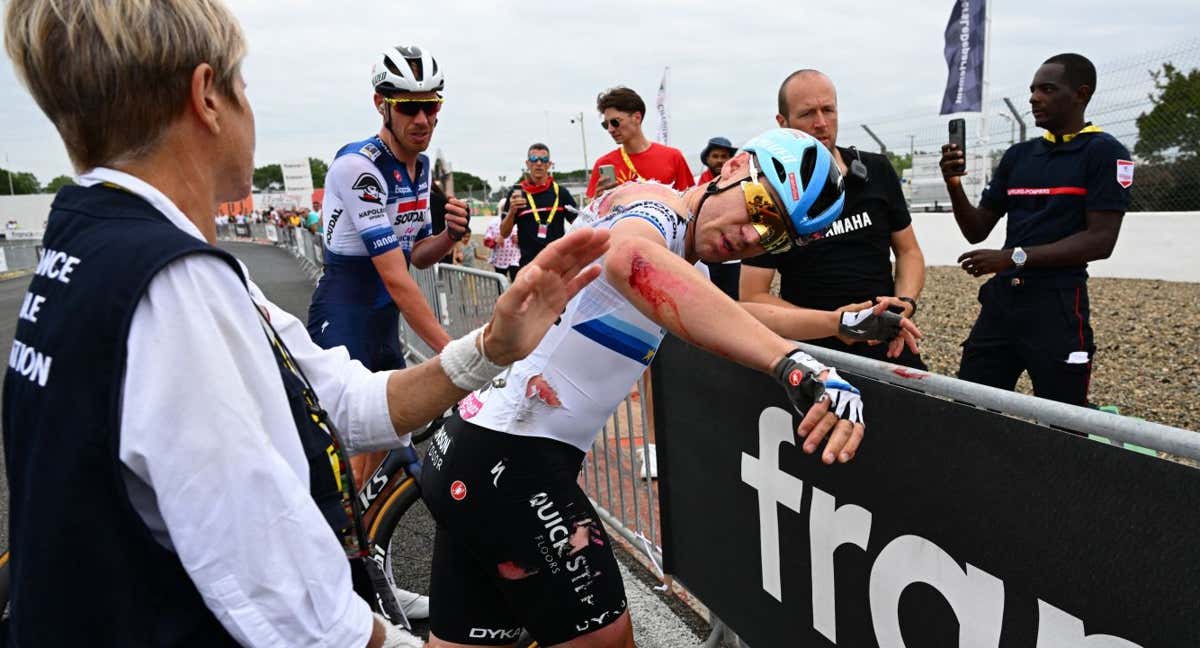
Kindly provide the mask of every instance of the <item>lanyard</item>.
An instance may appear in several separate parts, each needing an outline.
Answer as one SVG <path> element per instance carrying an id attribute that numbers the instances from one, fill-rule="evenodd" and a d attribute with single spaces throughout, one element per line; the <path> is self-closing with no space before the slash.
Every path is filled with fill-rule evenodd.
<path id="1" fill-rule="evenodd" d="M 316 395 L 305 375 L 295 362 L 286 346 L 266 317 L 262 308 L 255 304 L 255 309 L 259 314 L 264 331 L 285 367 L 298 379 L 303 388 L 302 394 L 309 414 L 314 424 L 328 435 L 330 442 L 328 454 L 348 520 L 352 527 L 348 532 L 340 534 L 345 554 L 350 560 L 366 557 L 368 545 L 362 521 L 362 515 L 358 500 L 354 495 L 355 488 L 349 460 L 338 434 L 324 409 L 320 405 Z"/>
<path id="2" fill-rule="evenodd" d="M 547 226 L 552 223 L 559 205 L 559 185 L 553 181 L 553 185 L 555 197 L 554 202 L 549 212 L 546 222 L 542 223 L 539 211 L 533 196 L 528 190 L 523 190 L 526 196 L 534 217 L 538 225 Z"/>
<path id="3" fill-rule="evenodd" d="M 633 164 L 630 157 L 622 145 L 619 150 L 620 150 L 623 160 L 629 169 L 633 174 L 633 179 L 640 179 L 641 177 L 639 173 Z"/>

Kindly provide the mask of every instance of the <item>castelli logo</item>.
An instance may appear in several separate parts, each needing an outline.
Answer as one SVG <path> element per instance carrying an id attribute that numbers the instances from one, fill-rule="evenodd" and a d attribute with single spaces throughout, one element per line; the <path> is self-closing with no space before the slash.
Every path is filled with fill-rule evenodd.
<path id="1" fill-rule="evenodd" d="M 803 373 L 800 369 L 795 369 L 790 372 L 788 377 L 788 381 L 793 387 L 798 386 L 802 382 L 803 378 Z"/>
<path id="2" fill-rule="evenodd" d="M 451 497 L 456 501 L 462 501 L 467 496 L 467 488 L 463 482 L 458 479 L 451 484 L 450 491 Z"/>

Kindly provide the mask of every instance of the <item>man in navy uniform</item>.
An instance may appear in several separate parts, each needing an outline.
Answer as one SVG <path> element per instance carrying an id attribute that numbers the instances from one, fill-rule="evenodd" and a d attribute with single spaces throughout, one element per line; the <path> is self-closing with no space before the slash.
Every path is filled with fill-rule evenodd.
<path id="1" fill-rule="evenodd" d="M 1113 137 L 1084 119 L 1085 110 L 1096 89 L 1096 70 L 1089 60 L 1079 54 L 1060 54 L 1047 59 L 1036 72 L 1030 87 L 1030 102 L 1036 125 L 1046 130 L 1044 137 L 1016 144 L 1006 151 L 977 208 L 967 198 L 959 180 L 964 173 L 964 152 L 953 145 L 944 145 L 941 166 L 959 228 L 971 244 L 984 240 L 1001 217 L 1008 215 L 1004 250 L 969 250 L 958 259 L 963 269 L 973 276 L 994 275 L 979 290 L 980 314 L 965 343 L 958 376 L 965 380 L 1012 390 L 1022 371 L 1029 371 L 1036 396 L 1085 406 L 1095 348 L 1089 317 L 1086 263 L 1112 255 L 1133 182 L 1133 163 L 1128 150 Z"/>

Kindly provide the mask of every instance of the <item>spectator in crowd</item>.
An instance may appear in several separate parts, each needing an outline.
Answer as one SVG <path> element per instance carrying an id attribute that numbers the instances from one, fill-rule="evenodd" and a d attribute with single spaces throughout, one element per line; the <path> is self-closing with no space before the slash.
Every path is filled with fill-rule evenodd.
<path id="1" fill-rule="evenodd" d="M 576 215 L 576 204 L 570 191 L 560 186 L 550 173 L 552 163 L 548 146 L 542 143 L 534 143 L 527 149 L 525 178 L 510 190 L 506 211 L 500 225 L 499 235 L 501 239 L 507 239 L 515 229 L 520 250 L 519 264 L 527 265 L 551 242 L 562 237 L 565 232 L 565 223 L 573 222 Z"/>
<path id="2" fill-rule="evenodd" d="M 13 0 L 5 6 L 5 47 L 22 80 L 60 132 L 80 182 L 57 193 L 43 242 L 60 256 L 52 276 L 35 275 L 30 286 L 55 306 L 16 323 L 16 337 L 47 358 L 45 374 L 31 381 L 10 366 L 2 394 L 5 465 L 10 494 L 11 603 L 4 630 L 8 644 L 27 646 L 261 646 L 416 647 L 422 642 L 370 612 L 375 596 L 355 547 L 364 530 L 353 509 L 354 483 L 345 474 L 345 453 L 356 448 L 401 446 L 405 435 L 505 369 L 501 366 L 526 355 L 557 318 L 574 292 L 600 271 L 594 266 L 575 274 L 604 250 L 607 234 L 589 229 L 559 242 L 498 301 L 489 325 L 448 344 L 441 357 L 409 370 L 371 374 L 341 349 L 321 350 L 310 340 L 301 322 L 266 299 L 237 260 L 216 246 L 211 206 L 246 195 L 253 171 L 254 118 L 240 70 L 246 44 L 238 24 L 218 0 Z M 62 584 L 69 581 L 72 594 L 86 601 L 64 622 Z M 78 542 L 80 524 L 87 526 L 87 542 Z"/>
<path id="3" fill-rule="evenodd" d="M 319 212 L 319 203 L 314 203 L 306 215 L 304 222 L 304 227 L 314 234 L 318 234 L 320 226 L 321 218 Z"/>
<path id="4" fill-rule="evenodd" d="M 831 151 L 845 184 L 845 200 L 842 212 L 820 239 L 780 255 L 766 255 L 743 261 L 740 287 L 742 300 L 824 310 L 859 310 L 878 300 L 889 302 L 889 307 L 907 317 L 914 316 L 925 278 L 924 258 L 911 224 L 911 220 L 896 172 L 885 156 L 837 146 L 838 108 L 836 89 L 831 79 L 819 71 L 806 69 L 791 73 L 778 88 L 776 121 L 780 126 L 804 131 L 822 142 Z M 811 342 L 818 345 L 921 369 L 927 369 L 919 355 L 907 347 L 895 358 L 886 358 L 886 345 L 850 344 L 833 337 Z M 777 271 L 782 281 L 778 298 L 769 291 Z M 890 261 L 891 253 L 895 255 L 895 268 Z"/>
<path id="5" fill-rule="evenodd" d="M 984 241 L 1001 217 L 1008 216 L 1003 250 L 973 249 L 958 258 L 962 268 L 973 277 L 993 275 L 979 290 L 980 313 L 964 345 L 958 376 L 963 379 L 1011 391 L 1023 371 L 1028 371 L 1036 396 L 1082 406 L 1087 405 L 1090 375 L 1096 349 L 1090 324 L 1086 269 L 1088 262 L 1109 257 L 1115 246 L 1125 210 L 1129 207 L 1134 164 L 1128 150 L 1115 138 L 1085 120 L 1085 110 L 1097 87 L 1094 64 L 1080 54 L 1066 53 L 1048 58 L 1034 74 L 1029 102 L 1036 125 L 1046 130 L 1043 137 L 1015 144 L 1006 151 L 975 208 L 960 183 L 965 172 L 965 152 L 952 145 L 944 145 L 941 166 L 957 224 L 967 241 L 974 244 Z"/>
<path id="6" fill-rule="evenodd" d="M 729 139 L 722 137 L 715 137 L 710 139 L 708 143 L 699 156 L 706 170 L 698 177 L 697 184 L 706 184 L 711 182 L 720 175 L 721 167 L 736 151 Z M 739 286 L 741 267 L 741 259 L 732 259 L 724 262 L 716 263 L 703 262 L 708 271 L 710 280 L 735 301 L 739 299 Z"/>
<path id="7" fill-rule="evenodd" d="M 619 86 L 601 93 L 597 99 L 597 109 L 602 118 L 602 125 L 617 144 L 618 148 L 600 157 L 593 166 L 586 194 L 590 199 L 622 183 L 637 180 L 657 181 L 681 191 L 694 185 L 694 179 L 683 155 L 678 149 L 651 141 L 643 134 L 642 123 L 646 111 L 643 99 L 630 88 Z M 613 166 L 613 178 L 601 178 L 601 167 Z"/>
<path id="8" fill-rule="evenodd" d="M 704 170 L 697 180 L 695 184 L 705 184 L 713 180 L 720 175 L 721 168 L 724 164 L 736 151 L 736 147 L 733 147 L 729 139 L 724 137 L 715 137 L 710 139 L 705 148 L 701 151 L 700 157 Z"/>
<path id="9" fill-rule="evenodd" d="M 483 234 L 483 246 L 491 250 L 487 260 L 497 273 L 506 275 L 510 281 L 514 280 L 520 264 L 520 253 L 517 228 L 513 228 L 508 237 L 500 237 L 500 225 L 503 219 L 501 216 L 496 216 L 489 223 Z M 507 204 L 507 200 L 502 200 L 499 212 L 504 214 Z"/>

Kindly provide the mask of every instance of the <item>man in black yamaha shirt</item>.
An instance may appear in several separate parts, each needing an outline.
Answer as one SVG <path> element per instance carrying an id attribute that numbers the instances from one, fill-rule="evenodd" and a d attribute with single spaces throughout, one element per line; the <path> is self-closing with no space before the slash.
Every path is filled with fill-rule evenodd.
<path id="1" fill-rule="evenodd" d="M 820 239 L 780 255 L 767 255 L 744 260 L 740 284 L 741 300 L 835 311 L 847 305 L 884 300 L 905 317 L 914 317 L 925 274 L 924 258 L 916 239 L 898 177 L 886 156 L 836 146 L 837 130 L 837 92 L 830 78 L 815 70 L 800 70 L 786 77 L 779 90 L 777 122 L 780 126 L 801 130 L 820 140 L 832 151 L 845 180 L 845 201 L 842 213 Z M 921 369 L 927 368 L 918 354 L 905 347 L 899 358 L 886 358 L 887 345 L 848 344 L 837 338 L 824 338 L 813 344 Z M 782 278 L 779 298 L 769 292 L 776 270 Z M 896 258 L 894 276 L 890 255 L 893 251 Z"/>
<path id="2" fill-rule="evenodd" d="M 565 223 L 573 222 L 576 216 L 576 204 L 570 192 L 555 181 L 550 173 L 552 166 L 548 147 L 541 143 L 534 143 L 528 149 L 526 163 L 527 178 L 512 188 L 505 215 L 500 225 L 500 240 L 506 239 L 516 226 L 521 268 L 529 264 L 549 243 L 565 235 Z"/>
<path id="3" fill-rule="evenodd" d="M 977 207 L 972 206 L 961 185 L 964 153 L 952 145 L 944 145 L 941 166 L 958 225 L 969 243 L 984 241 L 1002 215 L 1008 217 L 1004 250 L 973 249 L 958 258 L 962 268 L 973 276 L 995 275 L 979 289 L 980 315 L 964 344 L 958 377 L 1011 391 L 1023 371 L 1028 371 L 1036 396 L 1082 406 L 1086 405 L 1095 346 L 1089 320 L 1086 263 L 1112 255 L 1124 213 L 1129 204 L 1134 164 L 1128 150 L 1117 140 L 1085 120 L 1084 113 L 1096 87 L 1096 70 L 1089 60 L 1079 54 L 1060 54 L 1043 62 L 1030 84 L 1030 102 L 1036 125 L 1048 131 L 1043 137 L 1014 145 L 1005 152 Z"/>

